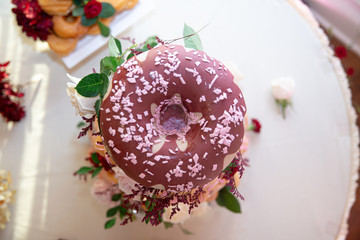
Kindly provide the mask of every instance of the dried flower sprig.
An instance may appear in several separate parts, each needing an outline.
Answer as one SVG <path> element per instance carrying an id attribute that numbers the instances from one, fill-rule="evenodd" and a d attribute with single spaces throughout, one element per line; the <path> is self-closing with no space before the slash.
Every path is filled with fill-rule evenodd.
<path id="1" fill-rule="evenodd" d="M 14 198 L 15 192 L 12 188 L 11 183 L 11 177 L 10 172 L 7 171 L 3 169 L 0 169 L 0 229 L 4 229 L 6 225 L 6 224 L 10 219 L 10 215 L 9 204 L 13 202 Z"/>
<path id="2" fill-rule="evenodd" d="M 0 64 L 0 111 L 1 115 L 5 118 L 7 122 L 11 121 L 16 122 L 21 120 L 25 115 L 24 107 L 20 105 L 20 100 L 24 95 L 24 93 L 19 91 L 16 87 L 10 84 L 10 80 L 8 79 L 9 75 L 6 71 L 6 67 L 8 66 L 10 62 L 5 62 L 7 63 Z"/>

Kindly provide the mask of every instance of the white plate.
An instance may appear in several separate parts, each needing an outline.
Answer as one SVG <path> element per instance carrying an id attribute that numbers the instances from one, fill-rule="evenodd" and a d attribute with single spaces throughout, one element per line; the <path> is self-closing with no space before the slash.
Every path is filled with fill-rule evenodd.
<path id="1" fill-rule="evenodd" d="M 139 0 L 138 4 L 134 8 L 125 11 L 117 15 L 114 19 L 110 24 L 111 33 L 113 36 L 117 36 L 127 29 L 133 25 L 140 19 L 149 13 L 153 9 L 153 5 L 150 0 Z M 87 35 L 79 41 L 75 50 L 67 56 L 63 57 L 62 60 L 67 67 L 67 68 L 71 69 L 82 61 L 90 56 L 95 51 L 103 46 L 108 43 L 108 38 L 100 35 L 93 36 Z"/>

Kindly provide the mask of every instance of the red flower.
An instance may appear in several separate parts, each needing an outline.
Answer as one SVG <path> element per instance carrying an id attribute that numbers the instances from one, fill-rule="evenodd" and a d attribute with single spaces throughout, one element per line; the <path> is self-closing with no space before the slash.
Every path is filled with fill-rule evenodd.
<path id="1" fill-rule="evenodd" d="M 97 17 L 100 13 L 102 9 L 102 5 L 101 3 L 96 1 L 97 0 L 90 0 L 84 7 L 84 11 L 86 18 L 90 19 L 93 18 Z"/>
<path id="2" fill-rule="evenodd" d="M 16 15 L 17 24 L 22 27 L 22 31 L 28 36 L 33 38 L 35 40 L 38 38 L 43 41 L 45 41 L 50 33 L 50 30 L 53 24 L 50 16 L 41 10 L 41 8 L 37 1 L 38 0 L 12 0 L 12 3 L 16 5 L 11 11 Z"/>
<path id="3" fill-rule="evenodd" d="M 252 131 L 254 131 L 256 133 L 260 133 L 261 127 L 262 127 L 260 122 L 256 119 L 251 119 L 251 122 L 248 127 L 247 130 Z"/>
<path id="4" fill-rule="evenodd" d="M 347 51 L 345 47 L 343 46 L 337 46 L 335 49 L 335 55 L 340 59 L 345 58 L 347 55 Z"/>
<path id="5" fill-rule="evenodd" d="M 346 74 L 349 76 L 353 76 L 355 71 L 354 72 L 354 68 L 350 67 L 349 66 L 346 70 Z"/>
<path id="6" fill-rule="evenodd" d="M 252 124 L 254 127 L 253 131 L 257 133 L 259 133 L 261 129 L 261 125 L 259 121 L 256 119 L 251 119 L 252 123 Z"/>
<path id="7" fill-rule="evenodd" d="M 10 63 L 9 62 L 5 62 L 7 63 L 0 64 L 0 114 L 4 116 L 7 121 L 19 121 L 25 116 L 25 112 L 23 107 L 19 104 L 19 98 L 21 98 L 25 95 L 23 93 L 18 91 L 14 91 L 7 78 L 10 75 L 5 72 L 5 70 L 6 66 Z"/>

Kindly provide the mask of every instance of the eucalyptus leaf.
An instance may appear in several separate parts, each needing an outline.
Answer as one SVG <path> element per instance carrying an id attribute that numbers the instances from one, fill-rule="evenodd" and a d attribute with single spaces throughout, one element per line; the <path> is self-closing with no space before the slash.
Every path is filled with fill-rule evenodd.
<path id="1" fill-rule="evenodd" d="M 86 174 L 95 169 L 94 167 L 82 167 L 75 173 L 81 175 L 82 175 Z"/>
<path id="2" fill-rule="evenodd" d="M 85 15 L 82 15 L 81 18 L 81 24 L 84 26 L 91 26 L 95 24 L 98 20 L 98 17 L 88 19 Z"/>
<path id="3" fill-rule="evenodd" d="M 108 44 L 109 51 L 111 56 L 115 57 L 119 57 L 122 53 L 121 44 L 119 40 L 115 38 L 111 35 L 109 39 L 109 46 Z"/>
<path id="4" fill-rule="evenodd" d="M 110 17 L 114 15 L 116 11 L 114 7 L 110 4 L 106 2 L 102 2 L 101 5 L 102 3 L 102 9 L 100 14 L 99 15 L 100 18 L 106 18 Z"/>
<path id="5" fill-rule="evenodd" d="M 116 219 L 117 218 L 113 218 L 109 220 L 105 223 L 105 229 L 108 229 L 114 226 Z"/>
<path id="6" fill-rule="evenodd" d="M 117 206 L 112 208 L 111 208 L 107 210 L 106 215 L 108 217 L 112 217 L 116 214 L 119 209 L 119 207 Z"/>
<path id="7" fill-rule="evenodd" d="M 191 27 L 186 24 L 184 24 L 183 34 L 185 47 L 192 48 L 196 50 L 200 50 L 203 51 L 203 49 L 201 41 L 199 36 Z M 186 37 L 190 35 L 193 35 L 189 37 Z"/>
<path id="8" fill-rule="evenodd" d="M 241 213 L 241 210 L 240 205 L 238 200 L 229 190 L 226 186 L 220 190 L 217 199 L 216 197 L 216 201 L 219 205 L 224 207 L 233 212 L 237 213 Z"/>
<path id="9" fill-rule="evenodd" d="M 80 6 L 75 7 L 72 11 L 72 15 L 75 16 L 80 16 L 84 15 L 84 8 Z"/>
<path id="10" fill-rule="evenodd" d="M 110 34 L 110 28 L 106 26 L 106 25 L 99 21 L 97 23 L 100 29 L 101 35 L 105 37 L 108 37 Z"/>

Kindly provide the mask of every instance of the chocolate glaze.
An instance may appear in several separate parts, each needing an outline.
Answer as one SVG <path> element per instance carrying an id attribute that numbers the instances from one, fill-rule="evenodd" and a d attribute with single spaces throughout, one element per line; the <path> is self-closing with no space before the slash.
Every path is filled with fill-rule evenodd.
<path id="1" fill-rule="evenodd" d="M 185 49 L 184 47 L 175 45 L 163 45 L 149 51 L 144 62 L 139 61 L 135 56 L 117 69 L 112 81 L 112 89 L 109 95 L 102 103 L 100 113 L 100 125 L 104 143 L 111 157 L 122 170 L 130 177 L 141 184 L 148 187 L 159 184 L 172 191 L 186 191 L 198 186 L 202 186 L 217 177 L 224 168 L 223 164 L 225 155 L 237 152 L 240 148 L 244 134 L 243 117 L 246 111 L 245 103 L 240 90 L 233 80 L 233 76 L 221 62 L 211 58 L 201 51 Z M 189 113 L 201 112 L 202 116 L 201 120 L 190 125 L 190 129 L 185 135 L 188 145 L 184 152 L 180 151 L 176 143 L 177 135 L 166 136 L 166 141 L 158 152 L 152 155 L 152 146 L 159 136 L 154 119 L 151 113 L 151 104 L 154 103 L 158 106 L 165 100 L 171 99 L 177 93 L 181 95 L 182 104 Z M 148 126 L 152 126 L 151 134 L 146 130 Z M 153 88 L 146 86 L 147 81 Z M 224 130 L 218 128 L 219 124 Z"/>

